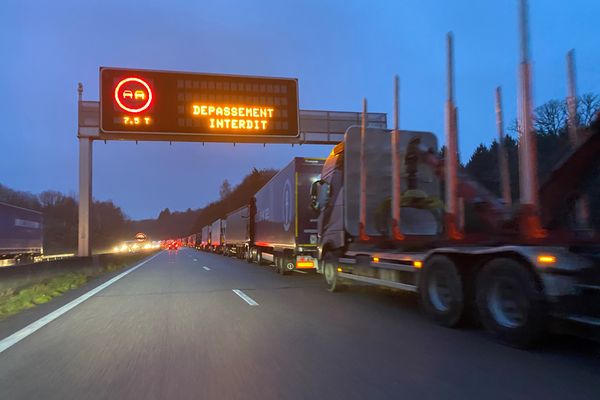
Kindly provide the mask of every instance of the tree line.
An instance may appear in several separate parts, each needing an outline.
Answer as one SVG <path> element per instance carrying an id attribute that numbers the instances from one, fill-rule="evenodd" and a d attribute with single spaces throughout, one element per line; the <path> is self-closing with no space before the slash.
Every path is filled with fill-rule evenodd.
<path id="1" fill-rule="evenodd" d="M 108 251 L 121 241 L 132 240 L 136 232 L 144 232 L 152 239 L 164 239 L 185 236 L 200 231 L 201 227 L 248 203 L 250 199 L 277 171 L 273 169 L 258 170 L 254 168 L 233 190 L 227 179 L 223 182 L 220 193 L 221 198 L 200 209 L 172 212 L 167 208 L 161 211 L 156 219 L 130 220 L 121 209 L 111 201 L 100 201 L 96 200 L 92 201 L 91 218 L 92 222 L 91 241 L 94 253 Z M 42 212 L 44 220 L 44 252 L 50 254 L 76 252 L 78 231 L 78 202 L 75 195 L 67 195 L 60 192 L 51 190 L 36 194 L 14 190 L 0 183 L 0 201 L 10 204 Z"/>
<path id="2" fill-rule="evenodd" d="M 551 100 L 534 109 L 534 126 L 537 136 L 538 178 L 540 184 L 546 180 L 555 167 L 572 149 L 568 134 L 568 115 L 566 101 Z M 490 146 L 480 144 L 464 165 L 469 175 L 499 197 L 501 197 L 500 174 L 498 155 L 498 141 L 494 140 Z M 514 120 L 509 126 L 508 133 L 505 137 L 504 144 L 508 157 L 509 166 L 510 186 L 513 203 L 517 203 L 519 198 L 518 155 L 518 141 L 513 137 L 518 137 L 518 123 Z M 593 94 L 584 94 L 577 101 L 577 119 L 581 128 L 589 127 L 600 111 L 600 96 Z M 590 201 L 591 224 L 596 230 L 600 230 L 600 171 L 598 171 L 584 189 Z M 579 129 L 580 134 L 585 135 L 585 129 Z"/>

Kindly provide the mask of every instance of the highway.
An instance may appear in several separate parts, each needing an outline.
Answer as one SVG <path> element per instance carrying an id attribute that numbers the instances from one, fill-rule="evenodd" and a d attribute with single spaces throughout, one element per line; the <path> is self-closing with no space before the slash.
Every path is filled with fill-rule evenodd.
<path id="1" fill-rule="evenodd" d="M 268 267 L 249 264 L 243 261 L 184 248 L 178 251 L 165 251 L 0 354 L 0 386 L 2 399 L 382 399 L 390 398 L 421 399 L 600 399 L 600 352 L 598 346 L 578 339 L 552 337 L 536 351 L 521 351 L 495 343 L 478 329 L 452 330 L 436 326 L 421 314 L 414 296 L 369 288 L 352 288 L 346 292 L 333 294 L 326 291 L 320 275 L 295 273 L 282 277 Z M 0 323 L 0 339 L 5 337 L 103 282 L 108 276 L 49 303 Z"/>

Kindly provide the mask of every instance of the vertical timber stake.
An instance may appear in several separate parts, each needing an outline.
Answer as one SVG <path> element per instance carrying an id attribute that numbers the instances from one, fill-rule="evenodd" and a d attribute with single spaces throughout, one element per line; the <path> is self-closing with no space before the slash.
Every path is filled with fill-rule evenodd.
<path id="1" fill-rule="evenodd" d="M 502 99 L 501 88 L 500 86 L 496 88 L 495 97 L 495 102 L 496 120 L 498 135 L 498 156 L 500 171 L 501 192 L 504 204 L 507 210 L 512 207 L 512 198 L 510 184 L 509 166 L 505 142 L 503 118 Z"/>
<path id="2" fill-rule="evenodd" d="M 457 129 L 457 110 L 454 101 L 454 76 L 453 53 L 453 36 L 450 31 L 447 35 L 447 97 L 445 114 L 446 142 L 445 167 L 445 200 L 446 204 L 445 223 L 446 235 L 449 240 L 459 240 L 463 238 L 463 234 L 458 227 L 458 194 L 457 190 L 458 186 L 457 179 L 458 160 Z"/>
<path id="3" fill-rule="evenodd" d="M 577 112 L 577 96 L 575 70 L 574 50 L 570 50 L 566 55 L 567 69 L 568 93 L 567 97 L 568 115 L 568 131 L 571 147 L 574 151 L 581 144 L 578 134 L 579 122 Z M 586 231 L 590 229 L 589 224 L 589 219 L 590 215 L 588 197 L 584 194 L 580 194 L 575 203 L 575 215 L 576 229 Z"/>
<path id="4" fill-rule="evenodd" d="M 399 78 L 396 74 L 394 78 L 394 127 L 391 136 L 392 171 L 392 197 L 391 201 L 392 217 L 391 228 L 392 226 L 392 239 L 399 241 L 404 240 L 404 236 L 400 229 L 401 194 L 401 168 L 399 119 Z"/>
<path id="5" fill-rule="evenodd" d="M 547 233 L 541 226 L 539 211 L 539 198 L 538 189 L 536 135 L 533 125 L 531 70 L 529 55 L 528 9 L 527 0 L 520 0 L 519 18 L 520 40 L 520 54 L 519 77 L 520 95 L 519 120 L 519 177 L 520 197 L 519 226 L 522 236 L 526 239 L 538 239 L 546 237 Z"/>
<path id="6" fill-rule="evenodd" d="M 366 141 L 367 119 L 367 102 L 366 98 L 363 98 L 363 108 L 361 125 L 360 170 L 360 190 L 359 213 L 359 240 L 364 242 L 370 239 L 366 232 L 366 228 L 367 214 L 366 210 L 367 206 L 366 186 L 367 182 L 366 176 L 367 172 L 366 165 Z"/>

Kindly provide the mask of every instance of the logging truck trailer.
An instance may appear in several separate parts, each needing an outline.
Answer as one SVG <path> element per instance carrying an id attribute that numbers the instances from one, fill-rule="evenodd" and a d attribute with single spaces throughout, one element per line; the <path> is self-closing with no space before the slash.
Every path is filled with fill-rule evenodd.
<path id="1" fill-rule="evenodd" d="M 432 133 L 403 131 L 397 132 L 396 147 L 392 152 L 391 130 L 351 127 L 326 160 L 319 179 L 311 186 L 311 203 L 318 215 L 318 246 L 319 272 L 323 274 L 329 290 L 333 292 L 347 288 L 351 284 L 369 284 L 417 293 L 425 313 L 441 325 L 454 328 L 467 319 L 478 318 L 489 331 L 503 342 L 523 347 L 533 343 L 550 323 L 559 321 L 597 334 L 600 323 L 600 246 L 594 241 L 565 241 L 519 235 L 496 235 L 490 230 L 489 234 L 473 238 L 457 236 L 456 227 L 448 223 L 447 209 L 441 199 L 441 177 L 434 160 L 437 153 L 437 139 Z M 391 164 L 401 165 L 396 189 Z M 394 196 L 399 196 L 399 213 L 393 214 Z"/>

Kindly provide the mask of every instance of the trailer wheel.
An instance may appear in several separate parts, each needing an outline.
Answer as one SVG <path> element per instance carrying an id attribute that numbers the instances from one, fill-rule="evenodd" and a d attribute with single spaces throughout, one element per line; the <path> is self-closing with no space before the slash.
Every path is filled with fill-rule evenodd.
<path id="1" fill-rule="evenodd" d="M 489 262 L 480 272 L 477 281 L 477 305 L 481 320 L 486 329 L 502 342 L 515 347 L 524 348 L 531 346 L 542 334 L 545 321 L 545 307 L 542 293 L 532 273 L 527 268 L 517 261 L 509 258 L 499 258 Z"/>
<path id="2" fill-rule="evenodd" d="M 274 266 L 277 273 L 281 274 L 281 257 L 280 257 L 276 255 L 274 257 Z"/>
<path id="3" fill-rule="evenodd" d="M 256 262 L 258 265 L 262 265 L 262 252 L 259 250 L 257 250 L 256 255 Z"/>
<path id="4" fill-rule="evenodd" d="M 448 327 L 456 327 L 462 322 L 465 312 L 465 299 L 461 277 L 453 261 L 446 256 L 436 255 L 427 261 L 421 273 L 420 286 L 420 295 L 422 305 L 426 314 L 440 325 Z"/>
<path id="5" fill-rule="evenodd" d="M 337 260 L 334 253 L 329 252 L 324 254 L 323 261 L 323 273 L 329 292 L 339 292 L 344 290 L 348 287 L 341 282 L 337 272 Z"/>

